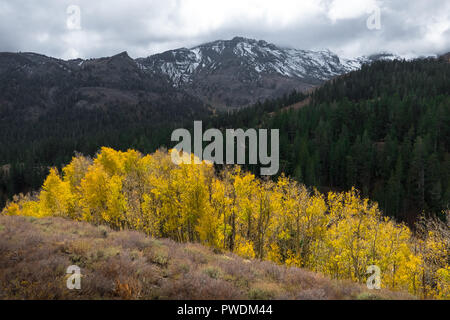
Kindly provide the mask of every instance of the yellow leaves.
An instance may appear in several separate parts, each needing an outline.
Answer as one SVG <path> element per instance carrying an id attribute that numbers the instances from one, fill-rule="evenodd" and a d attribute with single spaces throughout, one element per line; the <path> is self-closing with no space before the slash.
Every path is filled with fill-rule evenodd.
<path id="1" fill-rule="evenodd" d="M 287 259 L 286 257 L 285 264 L 289 267 L 301 267 L 302 265 L 301 257 L 297 254 L 290 250 L 288 250 L 287 255 Z"/>
<path id="2" fill-rule="evenodd" d="M 440 268 L 442 269 L 437 270 L 437 296 L 439 299 L 443 299 L 447 300 L 450 299 L 450 266 L 446 266 L 445 268 Z"/>
<path id="3" fill-rule="evenodd" d="M 49 175 L 44 182 L 39 198 L 40 206 L 40 216 L 66 216 L 73 217 L 74 209 L 75 199 L 71 191 L 70 183 L 67 181 L 62 181 L 56 169 L 52 168 Z"/>
<path id="4" fill-rule="evenodd" d="M 204 211 L 199 219 L 198 226 L 197 224 L 196 231 L 198 232 L 200 241 L 203 243 L 208 245 L 212 247 L 219 247 L 219 239 L 218 234 L 219 222 L 210 212 Z"/>
<path id="5" fill-rule="evenodd" d="M 258 181 L 255 181 L 255 176 L 252 174 L 247 173 L 243 176 L 239 175 L 236 176 L 234 182 L 234 188 L 238 197 L 243 199 L 248 200 L 250 199 L 253 193 L 258 186 Z"/>
<path id="6" fill-rule="evenodd" d="M 63 180 L 69 183 L 72 189 L 72 192 L 76 190 L 74 189 L 79 186 L 83 178 L 92 162 L 91 160 L 85 157 L 81 156 L 77 156 L 72 159 L 71 163 L 63 168 Z"/>
<path id="7" fill-rule="evenodd" d="M 81 182 L 80 191 L 80 206 L 83 213 L 83 219 L 90 222 L 99 223 L 102 219 L 102 212 L 106 209 L 108 177 L 102 166 L 97 163 L 90 167 L 85 176 Z"/>
<path id="8" fill-rule="evenodd" d="M 289 233 L 287 232 L 285 231 L 287 230 L 283 230 L 279 233 L 278 238 L 278 239 L 283 240 L 287 240 L 291 239 L 291 237 Z"/>
<path id="9" fill-rule="evenodd" d="M 383 219 L 377 207 L 371 204 L 365 199 L 361 200 L 353 190 L 342 195 L 329 194 L 330 222 L 329 227 L 325 233 L 327 246 L 321 248 L 326 251 L 321 256 L 330 256 L 329 265 L 323 271 L 337 277 L 350 277 L 354 280 L 363 281 L 365 271 L 369 265 L 377 265 L 382 271 L 382 283 L 391 288 L 399 288 L 408 289 L 412 286 L 411 282 L 416 279 L 421 259 L 417 259 L 410 245 L 411 234 L 408 228 L 402 225 L 396 225 L 388 219 Z"/>
<path id="10" fill-rule="evenodd" d="M 380 266 L 383 286 L 396 289 L 407 289 L 416 294 L 424 288 L 435 297 L 448 298 L 450 270 L 448 265 L 449 243 L 442 228 L 442 232 L 432 229 L 421 239 L 414 238 L 408 228 L 382 216 L 377 206 L 366 199 L 362 199 L 356 189 L 342 193 L 330 192 L 325 196 L 317 192 L 310 192 L 303 186 L 283 175 L 276 181 L 258 179 L 252 174 L 243 172 L 240 167 L 225 168 L 219 176 L 215 174 L 213 166 L 207 162 L 174 164 L 169 153 L 161 151 L 145 156 L 134 150 L 123 152 L 103 147 L 94 161 L 80 156 L 73 158 L 70 164 L 63 168 L 63 179 L 55 168 L 51 170 L 37 199 L 17 196 L 1 213 L 11 215 L 27 215 L 39 217 L 53 215 L 64 216 L 100 224 L 107 224 L 116 229 L 129 228 L 143 231 L 153 236 L 170 238 L 179 241 L 197 241 L 218 248 L 231 250 L 246 258 L 264 258 L 291 266 L 305 267 L 337 278 L 365 282 L 367 266 L 374 265 Z M 430 279 L 427 283 L 421 283 L 424 274 Z"/>
<path id="11" fill-rule="evenodd" d="M 121 161 L 123 164 L 123 169 L 125 174 L 135 171 L 140 171 L 141 169 L 141 165 L 140 160 L 142 156 L 138 151 L 132 150 L 128 150 L 127 152 L 123 153 L 123 159 L 122 157 Z"/>
<path id="12" fill-rule="evenodd" d="M 21 194 L 13 197 L 13 201 L 8 203 L 3 210 L 1 214 L 13 216 L 17 215 L 35 217 L 41 217 L 40 213 L 39 202 L 33 201 L 29 195 L 25 196 Z"/>
<path id="13" fill-rule="evenodd" d="M 12 203 L 7 204 L 5 208 L 3 209 L 2 214 L 10 216 L 24 215 L 26 214 L 22 214 L 21 210 L 18 203 L 14 202 L 10 202 Z"/>
<path id="14" fill-rule="evenodd" d="M 235 250 L 235 253 L 245 258 L 250 259 L 255 258 L 255 253 L 253 245 L 254 244 L 250 241 L 242 239 L 238 236 L 237 239 L 238 243 Z"/>
<path id="15" fill-rule="evenodd" d="M 423 217 L 418 225 L 418 233 L 422 235 L 422 240 L 417 242 L 420 249 L 421 257 L 423 261 L 422 265 L 423 269 L 425 282 L 423 286 L 427 289 L 427 293 L 435 298 L 448 299 L 450 298 L 449 260 L 450 254 L 450 229 L 448 224 L 437 219 L 424 219 Z"/>
<path id="16" fill-rule="evenodd" d="M 21 214 L 25 216 L 42 217 L 40 214 L 39 206 L 39 202 L 35 201 L 27 201 L 22 204 L 22 209 Z"/>
<path id="17" fill-rule="evenodd" d="M 280 264 L 284 263 L 284 261 L 280 253 L 280 249 L 278 245 L 275 243 L 271 243 L 273 244 L 270 244 L 267 256 L 267 259 L 276 263 Z"/>
<path id="18" fill-rule="evenodd" d="M 110 175 L 119 174 L 123 174 L 125 167 L 125 154 L 122 152 L 113 150 L 112 148 L 102 147 L 100 152 L 95 160 L 94 159 L 94 164 L 100 166 L 106 173 Z"/>
<path id="19" fill-rule="evenodd" d="M 126 222 L 126 218 L 127 202 L 122 192 L 122 178 L 118 176 L 113 176 L 109 181 L 108 186 L 106 202 L 106 210 L 101 213 L 103 220 L 108 223 L 112 227 L 118 229 L 122 229 Z"/>

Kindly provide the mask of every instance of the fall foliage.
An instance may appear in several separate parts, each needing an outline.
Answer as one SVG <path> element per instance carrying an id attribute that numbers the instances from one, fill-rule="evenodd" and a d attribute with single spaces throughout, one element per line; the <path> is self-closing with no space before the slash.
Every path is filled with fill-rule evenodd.
<path id="1" fill-rule="evenodd" d="M 38 217 L 59 216 L 108 226 L 116 230 L 134 229 L 155 237 L 168 238 L 181 242 L 197 242 L 208 245 L 218 250 L 227 250 L 248 258 L 256 258 L 304 268 L 327 275 L 335 279 L 350 279 L 363 284 L 367 278 L 367 266 L 376 265 L 381 269 L 381 287 L 403 290 L 424 298 L 450 299 L 450 239 L 447 225 L 437 220 L 423 220 L 421 227 L 414 233 L 408 227 L 382 215 L 376 203 L 361 198 L 355 189 L 343 193 L 331 192 L 325 195 L 307 189 L 284 175 L 276 181 L 259 179 L 237 167 L 229 167 L 218 173 L 210 163 L 173 165 L 169 152 L 161 151 L 145 156 L 134 150 L 123 152 L 104 147 L 93 160 L 79 155 L 59 173 L 57 169 L 51 170 L 38 196 L 18 196 L 1 212 L 6 215 L 22 215 Z"/>

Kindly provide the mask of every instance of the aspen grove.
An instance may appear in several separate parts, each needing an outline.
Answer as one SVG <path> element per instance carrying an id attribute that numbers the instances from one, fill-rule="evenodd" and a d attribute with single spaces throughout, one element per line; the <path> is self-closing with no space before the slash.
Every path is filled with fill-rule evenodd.
<path id="1" fill-rule="evenodd" d="M 381 269 L 381 287 L 397 290 L 404 290 L 423 298 L 450 299 L 450 238 L 448 224 L 435 219 L 422 219 L 415 230 L 382 215 L 376 203 L 361 198 L 355 189 L 345 192 L 330 192 L 326 195 L 306 188 L 282 174 L 277 180 L 260 179 L 236 166 L 223 168 L 219 173 L 210 162 L 175 165 L 171 160 L 170 152 L 162 150 L 145 156 L 134 150 L 123 152 L 104 147 L 94 159 L 78 155 L 60 172 L 53 167 L 38 194 L 16 196 L 5 208 L 1 214 L 41 217 L 56 216 L 106 225 L 117 230 L 130 229 L 141 231 L 153 237 L 168 238 L 181 242 L 198 242 L 215 248 L 219 251 L 231 251 L 244 257 L 269 260 L 291 267 L 300 267 L 324 274 L 336 279 L 348 279 L 365 284 L 368 266 L 375 265 Z"/>

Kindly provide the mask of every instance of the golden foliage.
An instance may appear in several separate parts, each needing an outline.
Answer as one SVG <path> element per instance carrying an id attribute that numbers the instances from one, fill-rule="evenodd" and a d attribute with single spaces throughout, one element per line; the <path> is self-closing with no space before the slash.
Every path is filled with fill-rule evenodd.
<path id="1" fill-rule="evenodd" d="M 29 197 L 16 197 L 2 212 L 7 215 L 52 216 L 62 216 L 107 225 L 115 229 L 135 229 L 156 237 L 170 238 L 180 242 L 200 242 L 219 249 L 229 250 L 248 258 L 268 259 L 281 264 L 302 267 L 340 279 L 349 279 L 363 283 L 367 280 L 367 266 L 376 265 L 381 269 L 382 286 L 391 289 L 405 289 L 417 295 L 448 299 L 450 288 L 449 248 L 447 226 L 438 228 L 427 226 L 428 233 L 419 237 L 413 236 L 409 228 L 382 216 L 376 204 L 360 197 L 357 191 L 353 189 L 344 193 L 331 192 L 325 196 L 316 191 L 311 193 L 303 186 L 284 176 L 275 181 L 257 179 L 254 175 L 241 171 L 239 167 L 226 168 L 217 176 L 211 163 L 197 161 L 184 162 L 179 165 L 172 163 L 170 153 L 159 151 L 151 155 L 144 156 L 133 150 L 119 152 L 109 148 L 103 148 L 94 161 L 77 155 L 62 171 L 62 177 L 55 168 L 51 170 L 38 197 L 34 200 Z"/>

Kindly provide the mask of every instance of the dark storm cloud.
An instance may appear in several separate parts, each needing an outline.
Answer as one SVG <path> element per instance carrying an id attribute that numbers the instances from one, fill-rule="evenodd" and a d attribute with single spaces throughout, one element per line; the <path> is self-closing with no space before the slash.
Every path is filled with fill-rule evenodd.
<path id="1" fill-rule="evenodd" d="M 230 0 L 226 2 L 207 0 L 128 1 L 110 0 L 89 1 L 85 0 L 34 0 L 0 0 L 0 51 L 32 51 L 62 58 L 107 56 L 126 50 L 134 57 L 147 55 L 173 48 L 188 47 L 204 42 L 219 39 L 228 39 L 237 35 L 264 40 L 283 46 L 307 49 L 330 49 L 346 56 L 354 56 L 382 51 L 389 51 L 407 56 L 425 55 L 450 51 L 450 2 L 446 0 L 409 1 L 405 0 L 388 1 L 366 0 L 351 1 L 345 0 L 312 0 L 308 1 L 286 0 L 271 1 L 257 0 Z M 66 12 L 70 5 L 78 6 L 81 11 L 80 30 L 68 29 L 66 21 L 72 16 Z M 377 11 L 379 7 L 381 28 L 372 30 L 367 27 L 367 19 Z"/>

